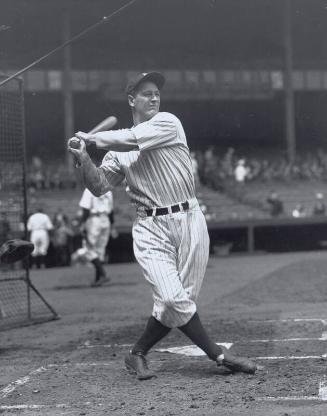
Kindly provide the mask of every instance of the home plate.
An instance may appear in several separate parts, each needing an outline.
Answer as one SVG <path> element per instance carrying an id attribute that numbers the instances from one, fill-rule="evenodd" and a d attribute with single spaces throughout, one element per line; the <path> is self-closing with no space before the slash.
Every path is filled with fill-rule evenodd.
<path id="1" fill-rule="evenodd" d="M 167 352 L 175 354 L 179 354 L 187 356 L 202 356 L 207 355 L 200 348 L 194 345 L 190 345 L 186 346 L 174 347 L 169 348 L 155 349 L 155 351 L 160 352 Z M 217 343 L 215 344 L 223 346 L 229 349 L 230 349 L 233 344 L 234 343 Z"/>

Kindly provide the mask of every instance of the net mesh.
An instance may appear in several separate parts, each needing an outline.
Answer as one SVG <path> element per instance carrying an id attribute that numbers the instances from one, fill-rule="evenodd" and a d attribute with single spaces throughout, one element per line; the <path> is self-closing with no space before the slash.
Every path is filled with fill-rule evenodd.
<path id="1" fill-rule="evenodd" d="M 26 227 L 27 209 L 25 171 L 25 145 L 23 89 L 22 80 L 14 79 L 0 87 L 0 245 L 9 239 L 18 238 L 27 239 Z M 30 282 L 28 264 L 25 260 L 9 265 L 0 263 L 0 330 L 15 324 L 52 319 L 57 317 L 55 312 Z M 5 78 L 0 76 L 1 81 Z"/>

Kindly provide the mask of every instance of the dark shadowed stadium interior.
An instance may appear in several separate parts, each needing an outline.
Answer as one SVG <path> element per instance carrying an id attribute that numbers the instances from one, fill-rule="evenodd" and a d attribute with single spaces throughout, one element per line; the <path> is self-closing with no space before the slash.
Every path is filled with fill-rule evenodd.
<path id="1" fill-rule="evenodd" d="M 284 53 L 283 20 L 285 16 L 285 2 L 281 0 L 222 1 L 196 0 L 191 1 L 173 0 L 143 0 L 142 5 L 134 4 L 121 15 L 104 24 L 72 44 L 71 68 L 75 70 L 114 70 L 137 71 L 148 69 L 191 71 L 219 70 L 256 71 L 281 71 L 284 67 Z M 196 91 L 185 100 L 181 97 L 171 100 L 163 100 L 163 109 L 169 108 L 183 119 L 191 146 L 197 148 L 211 143 L 220 146 L 238 145 L 245 146 L 284 148 L 284 115 L 282 91 L 277 88 L 271 95 L 267 89 L 257 100 L 254 93 L 240 92 L 212 100 L 207 93 L 199 103 Z M 121 6 L 121 2 L 98 0 L 94 2 L 79 0 L 8 1 L 2 0 L 1 21 L 4 29 L 0 32 L 0 63 L 3 71 L 20 69 L 62 43 L 63 37 L 64 16 L 69 15 L 71 35 L 77 34 Z M 320 71 L 325 69 L 327 56 L 326 39 L 326 5 L 324 1 L 293 0 L 292 15 L 293 59 L 294 70 Z M 33 90 L 32 86 L 30 91 L 26 92 L 26 113 L 28 150 L 37 146 L 40 152 L 50 148 L 59 155 L 65 145 L 63 125 L 64 114 L 61 91 Z M 300 88 L 295 91 L 297 146 L 310 150 L 312 146 L 323 145 L 326 137 L 325 106 L 325 91 L 313 86 L 313 91 Z M 131 121 L 124 100 L 112 100 L 103 83 L 97 90 L 76 92 L 74 96 L 74 128 L 81 130 L 111 111 L 117 114 L 122 127 L 129 126 Z M 63 70 L 64 53 L 60 51 L 36 66 L 33 70 Z M 206 85 L 198 85 L 200 91 Z"/>
<path id="2" fill-rule="evenodd" d="M 325 116 L 327 83 L 326 60 L 326 5 L 324 1 L 289 0 L 219 0 L 167 1 L 148 0 L 136 1 L 115 15 L 125 5 L 119 0 L 94 2 L 79 0 L 52 1 L 48 0 L 3 0 L 1 10 L 0 43 L 0 64 L 5 77 L 23 69 L 27 174 L 31 169 L 33 158 L 40 158 L 50 171 L 35 188 L 46 188 L 42 202 L 47 206 L 47 191 L 58 186 L 68 187 L 78 184 L 77 172 L 72 171 L 72 159 L 66 152 L 66 140 L 77 130 L 87 131 L 108 115 L 115 115 L 118 119 L 117 128 L 127 128 L 132 123 L 124 90 L 127 81 L 134 73 L 155 69 L 163 72 L 167 80 L 162 96 L 161 110 L 175 113 L 183 122 L 190 149 L 196 155 L 199 179 L 208 194 L 203 202 L 209 221 L 224 224 L 218 227 L 220 235 L 226 234 L 223 239 L 232 240 L 233 250 L 295 249 L 291 242 L 266 245 L 261 231 L 267 224 L 272 226 L 270 241 L 276 240 L 283 226 L 277 217 L 269 220 L 269 205 L 266 200 L 270 191 L 276 190 L 284 198 L 286 223 L 297 204 L 303 204 L 308 216 L 313 209 L 315 193 L 323 192 L 326 170 L 327 125 Z M 324 240 L 318 238 L 322 218 L 305 219 L 304 229 L 309 227 L 311 237 L 301 248 L 324 246 Z M 234 172 L 238 159 L 246 158 L 248 173 L 245 181 L 246 191 L 233 186 Z M 90 153 L 99 164 L 104 153 L 90 148 Z M 31 195 L 32 203 L 41 198 Z M 290 232 L 298 232 L 297 227 L 291 227 Z M 227 222 L 237 220 L 231 228 Z M 287 185 L 293 181 L 291 193 Z M 264 224 L 256 224 L 262 218 Z"/>
<path id="3" fill-rule="evenodd" d="M 327 0 L 0 0 L 0 244 L 10 239 L 31 239 L 27 224 L 33 213 L 44 211 L 53 224 L 46 253 L 37 260 L 32 256 L 11 265 L 0 263 L 0 414 L 44 415 L 183 416 L 321 416 L 327 413 L 326 335 L 327 203 Z M 166 79 L 161 95 L 160 111 L 173 113 L 182 121 L 191 155 L 196 196 L 207 223 L 210 238 L 209 261 L 198 306 L 214 341 L 258 362 L 257 374 L 218 374 L 176 329 L 149 356 L 158 378 L 140 385 L 122 371 L 124 356 L 141 332 L 153 303 L 133 250 L 132 228 L 137 214 L 122 184 L 113 190 L 114 209 L 110 220 L 112 228 L 101 265 L 112 281 L 94 285 L 92 261 L 80 260 L 87 239 L 80 201 L 85 188 L 75 160 L 67 150 L 67 140 L 79 131 L 87 132 L 110 115 L 118 119 L 115 129 L 132 128 L 133 120 L 125 91 L 126 84 L 139 72 L 160 71 Z M 91 145 L 86 149 L 98 167 L 106 152 Z"/>

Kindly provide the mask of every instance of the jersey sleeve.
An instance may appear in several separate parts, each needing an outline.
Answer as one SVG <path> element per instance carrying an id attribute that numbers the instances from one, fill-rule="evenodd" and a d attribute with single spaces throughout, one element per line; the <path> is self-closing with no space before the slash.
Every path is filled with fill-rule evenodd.
<path id="1" fill-rule="evenodd" d="M 116 186 L 122 183 L 125 178 L 125 174 L 117 157 L 116 156 L 115 152 L 107 152 L 102 161 L 100 168 L 102 170 L 104 178 L 106 182 L 106 190 L 108 191 L 112 189 Z"/>
<path id="2" fill-rule="evenodd" d="M 172 114 L 164 112 L 160 112 L 151 119 L 136 126 L 131 129 L 136 139 L 140 151 L 154 149 L 169 146 L 180 144 L 185 144 L 185 134 L 181 124 L 177 117 Z"/>

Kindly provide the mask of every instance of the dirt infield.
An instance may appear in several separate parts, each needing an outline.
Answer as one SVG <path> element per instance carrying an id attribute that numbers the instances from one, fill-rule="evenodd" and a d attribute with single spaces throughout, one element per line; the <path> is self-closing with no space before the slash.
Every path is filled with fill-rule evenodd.
<path id="1" fill-rule="evenodd" d="M 144 281 L 139 268 L 134 262 L 107 266 L 113 282 L 101 288 L 90 288 L 93 270 L 87 267 L 37 270 L 31 270 L 32 281 L 61 316 L 61 320 L 1 332 L 0 357 L 0 414 L 16 415 L 135 415 L 156 416 L 201 415 L 256 416 L 327 415 L 327 379 L 326 375 L 327 331 L 327 252 L 307 253 L 249 256 L 211 257 L 199 302 L 199 312 L 210 334 L 217 343 L 227 343 L 233 351 L 254 358 L 261 368 L 256 375 L 234 374 L 221 374 L 217 368 L 176 329 L 149 354 L 150 367 L 158 374 L 156 379 L 143 382 L 136 381 L 123 367 L 124 356 L 143 328 L 152 306 L 150 292 Z"/>

